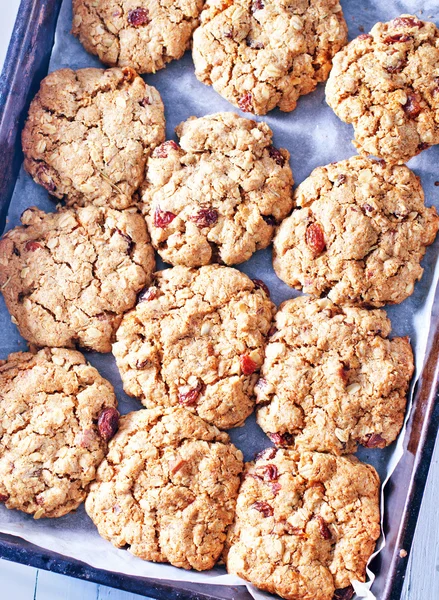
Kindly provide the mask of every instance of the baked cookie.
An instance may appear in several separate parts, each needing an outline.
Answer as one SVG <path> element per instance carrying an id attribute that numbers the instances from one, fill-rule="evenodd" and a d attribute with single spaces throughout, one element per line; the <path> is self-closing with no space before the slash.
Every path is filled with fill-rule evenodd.
<path id="1" fill-rule="evenodd" d="M 390 163 L 404 163 L 430 145 L 439 143 L 439 31 L 433 23 L 420 21 L 416 16 L 403 15 L 387 23 L 377 23 L 368 34 L 362 34 L 335 56 L 333 63 L 333 68 L 326 86 L 326 100 L 340 119 L 354 126 L 355 139 L 354 144 L 361 154 L 378 156 Z"/>
<path id="2" fill-rule="evenodd" d="M 131 67 L 140 73 L 154 73 L 172 60 L 181 58 L 190 45 L 193 30 L 198 24 L 198 18 L 205 0 L 132 0 L 73 0 L 73 19 L 72 34 L 77 36 L 87 51 L 93 54 L 97 54 L 102 62 L 110 66 Z"/>
<path id="3" fill-rule="evenodd" d="M 71 350 L 46 348 L 35 354 L 21 352 L 10 355 L 7 361 L 0 361 L 0 500 L 10 509 L 17 509 L 33 515 L 37 519 L 43 517 L 60 517 L 76 509 L 84 500 L 90 483 L 95 477 L 97 468 L 103 459 L 107 448 L 107 443 L 117 430 L 119 414 L 116 408 L 117 401 L 111 384 L 100 376 L 97 370 L 88 364 L 81 353 Z"/>
<path id="4" fill-rule="evenodd" d="M 347 42 L 347 26 L 338 0 L 280 1 L 274 0 L 208 0 L 201 16 L 201 26 L 194 32 L 193 55 L 197 78 L 202 82 L 211 86 L 225 98 L 243 111 L 263 115 L 277 106 L 285 112 L 294 110 L 299 96 L 312 92 L 318 83 L 326 80 L 331 67 L 332 56 Z"/>
<path id="5" fill-rule="evenodd" d="M 228 534 L 226 563 L 228 572 L 240 576 L 261 589 L 278 595 L 289 600 L 331 600 L 338 598 L 353 598 L 352 580 L 364 581 L 366 565 L 380 533 L 379 494 L 380 481 L 373 467 L 362 463 L 353 456 L 337 457 L 321 453 L 268 449 L 259 455 L 255 463 L 247 463 L 237 501 L 235 522 Z"/>
<path id="6" fill-rule="evenodd" d="M 258 409 L 257 422 L 276 445 L 295 445 L 298 449 L 313 450 L 338 454 L 356 452 L 358 442 L 368 447 L 384 447 L 395 440 L 403 424 L 407 390 L 414 369 L 412 352 L 408 338 L 386 339 L 392 328 L 384 310 L 369 310 L 353 307 L 337 307 L 328 298 L 314 300 L 303 296 L 282 304 L 275 318 L 275 331 L 266 347 L 265 360 L 261 370 L 261 377 L 255 387 Z"/>
<path id="7" fill-rule="evenodd" d="M 202 571 L 212 568 L 222 552 L 226 537 L 226 528 L 232 523 L 242 468 L 242 453 L 230 443 L 228 435 L 181 408 L 156 408 L 133 412 L 121 418 L 119 431 L 110 444 L 108 455 L 98 469 L 96 481 L 91 487 L 86 502 L 86 510 L 98 529 L 100 535 L 118 547 L 127 547 L 131 553 L 145 560 L 157 562 L 168 562 L 177 567 Z"/>
<path id="8" fill-rule="evenodd" d="M 122 211 L 90 205 L 86 207 L 68 208 L 48 214 L 34 207 L 26 210 L 21 217 L 23 225 L 8 232 L 0 241 L 0 287 L 13 320 L 26 340 L 38 346 L 69 347 L 80 346 L 100 352 L 110 352 L 114 335 L 124 312 L 135 306 L 137 293 L 151 281 L 155 263 L 154 256 L 143 217 L 133 208 Z"/>
<path id="9" fill-rule="evenodd" d="M 222 430 L 243 424 L 254 408 L 253 388 L 258 378 L 257 373 L 263 361 L 265 342 L 275 308 L 264 290 L 265 285 L 258 280 L 253 281 L 244 274 L 232 268 L 211 265 L 194 269 L 179 266 L 156 273 L 152 285 L 141 293 L 136 308 L 124 316 L 113 349 L 126 393 L 140 399 L 147 408 L 181 405 Z"/>
<path id="10" fill-rule="evenodd" d="M 272 239 L 275 224 L 281 221 L 291 211 L 293 178 L 290 167 L 288 150 L 274 148 L 272 144 L 272 132 L 268 125 L 242 118 L 233 113 L 220 113 L 197 119 L 193 117 L 176 128 L 181 148 L 173 141 L 168 141 L 155 149 L 148 161 L 145 181 L 141 193 L 142 209 L 147 221 L 153 245 L 165 262 L 193 267 L 219 261 L 231 265 L 247 261 L 255 251 L 267 247 Z"/>
<path id="11" fill-rule="evenodd" d="M 294 199 L 298 208 L 280 226 L 274 239 L 273 265 L 278 276 L 289 285 L 315 296 L 327 294 L 334 303 L 352 303 L 379 308 L 387 303 L 399 303 L 412 294 L 415 282 L 421 278 L 423 271 L 420 264 L 427 246 L 434 241 L 439 225 L 439 220 L 435 207 L 425 208 L 423 191 L 418 177 L 405 166 L 391 166 L 360 157 L 354 157 L 347 160 L 316 168 L 296 190 Z"/>
<path id="12" fill-rule="evenodd" d="M 159 94 L 155 88 L 148 86 L 131 68 L 102 70 L 93 68 L 76 70 L 64 69 L 52 72 L 42 81 L 40 89 L 30 106 L 29 113 L 22 135 L 25 168 L 37 183 L 41 184 L 56 198 L 64 199 L 68 205 L 92 203 L 103 206 L 110 205 L 115 208 L 124 208 L 132 204 L 132 194 L 143 181 L 146 160 L 151 151 L 165 139 L 164 107 Z"/>

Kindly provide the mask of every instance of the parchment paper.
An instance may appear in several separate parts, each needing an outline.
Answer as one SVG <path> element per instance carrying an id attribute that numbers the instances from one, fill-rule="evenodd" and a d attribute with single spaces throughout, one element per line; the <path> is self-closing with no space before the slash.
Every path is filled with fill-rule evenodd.
<path id="1" fill-rule="evenodd" d="M 238 578 L 228 575 L 222 567 L 203 573 L 189 572 L 166 565 L 159 565 L 142 561 L 123 550 L 118 550 L 101 538 L 82 507 L 76 512 L 59 519 L 36 521 L 22 513 L 0 506 L 0 531 L 16 535 L 42 547 L 85 562 L 94 567 L 132 575 L 172 580 L 235 585 L 245 583 Z M 282 113 L 276 110 L 258 120 L 265 120 L 273 130 L 275 146 L 287 148 L 291 154 L 291 163 L 296 184 L 302 182 L 316 166 L 348 158 L 356 153 L 351 143 L 352 128 L 340 121 L 326 104 L 324 98 L 324 85 L 320 85 L 315 92 L 300 99 L 296 110 L 291 113 Z M 190 51 L 182 59 L 171 63 L 166 69 L 145 77 L 148 84 L 153 85 L 160 91 L 166 108 L 167 139 L 173 139 L 175 126 L 192 115 L 201 116 L 220 111 L 237 110 L 210 88 L 196 81 Z M 428 249 L 423 264 L 425 271 L 421 282 L 416 285 L 414 294 L 400 305 L 386 309 L 393 324 L 393 335 L 409 335 L 416 356 L 416 372 L 411 390 L 424 363 L 434 293 L 439 277 L 438 240 Z M 351 39 L 372 27 L 375 22 L 389 20 L 403 13 L 415 13 L 421 18 L 439 22 L 439 6 L 437 0 L 413 1 L 341 0 Z M 71 34 L 71 0 L 64 0 L 59 17 L 50 67 L 51 71 L 62 67 L 79 68 L 89 66 L 102 66 L 97 58 L 88 54 Z M 48 212 L 56 209 L 44 189 L 37 185 L 22 171 L 17 182 L 9 213 L 7 229 L 18 225 L 20 215 L 25 208 L 35 205 Z M 255 254 L 246 264 L 237 267 L 252 277 L 263 279 L 270 288 L 273 299 L 277 304 L 298 294 L 279 280 L 272 269 L 270 248 Z M 433 204 L 439 209 L 439 188 L 434 185 L 439 176 L 435 166 L 439 164 L 439 146 L 435 146 L 409 162 L 409 166 L 421 177 L 428 205 Z M 140 403 L 124 394 L 113 356 L 87 353 L 87 359 L 114 385 L 122 413 L 142 408 Z M 251 415 L 243 427 L 230 431 L 231 439 L 244 453 L 246 460 L 253 459 L 254 453 L 271 444 Z M 362 460 L 374 465 L 384 483 L 393 471 L 402 453 L 402 432 L 397 442 L 385 450 L 361 449 L 357 454 Z M 1 297 L 0 302 L 0 358 L 6 358 L 10 352 L 26 349 L 26 344 L 13 324 Z M 369 584 L 355 584 L 358 596 L 374 600 L 374 595 L 368 590 L 374 575 L 369 572 Z M 270 596 L 247 586 L 256 599 Z M 378 552 L 385 543 L 382 538 L 377 547 Z"/>

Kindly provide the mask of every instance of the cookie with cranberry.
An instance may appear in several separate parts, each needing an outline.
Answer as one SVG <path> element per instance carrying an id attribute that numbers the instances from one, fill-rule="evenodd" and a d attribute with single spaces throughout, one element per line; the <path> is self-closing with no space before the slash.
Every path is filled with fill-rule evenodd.
<path id="1" fill-rule="evenodd" d="M 44 517 L 60 517 L 76 509 L 85 499 L 90 482 L 95 478 L 97 468 L 105 456 L 108 442 L 117 430 L 119 417 L 116 398 L 111 384 L 100 376 L 97 370 L 88 364 L 80 353 L 72 350 L 46 348 L 34 354 L 21 352 L 10 355 L 6 361 L 0 361 L 0 500 L 10 509 L 17 509 L 33 515 L 36 519 Z"/>
<path id="2" fill-rule="evenodd" d="M 365 581 L 367 564 L 380 534 L 379 492 L 380 482 L 375 469 L 352 456 L 338 457 L 323 453 L 280 450 L 269 448 L 260 454 L 255 463 L 245 465 L 244 476 L 238 496 L 235 522 L 228 532 L 226 559 L 227 572 L 240 576 L 262 590 L 276 594 L 288 600 L 333 600 L 337 598 L 353 598 L 352 581 Z"/>
<path id="3" fill-rule="evenodd" d="M 201 26 L 194 32 L 193 55 L 197 78 L 202 82 L 213 87 L 218 93 L 243 111 L 263 115 L 277 106 L 287 112 L 294 110 L 299 96 L 313 92 L 319 82 L 325 81 L 331 68 L 332 57 L 347 41 L 347 26 L 338 0 L 311 0 L 307 2 L 280 2 L 276 0 L 208 0 L 201 16 Z"/>
<path id="4" fill-rule="evenodd" d="M 275 318 L 275 330 L 266 346 L 265 359 L 261 369 L 261 377 L 255 387 L 258 408 L 257 422 L 277 445 L 293 445 L 299 449 L 312 450 L 341 454 L 355 452 L 359 443 L 367 447 L 384 447 L 395 440 L 403 424 L 408 386 L 414 369 L 413 355 L 408 338 L 389 338 L 391 324 L 384 311 L 345 306 L 336 306 L 327 298 L 315 300 L 302 296 L 282 304 Z"/>
<path id="5" fill-rule="evenodd" d="M 147 84 L 130 68 L 105 70 L 93 68 L 76 70 L 63 69 L 50 73 L 41 83 L 40 89 L 30 106 L 29 113 L 22 135 L 25 168 L 35 180 L 57 198 L 64 199 L 68 205 L 93 203 L 97 205 L 124 208 L 134 203 L 131 196 L 143 181 L 146 160 L 152 150 L 164 140 L 165 124 L 163 103 L 157 90 Z"/>
<path id="6" fill-rule="evenodd" d="M 107 456 L 98 469 L 96 481 L 91 487 L 86 503 L 87 512 L 97 527 L 100 535 L 118 547 L 127 547 L 131 553 L 145 560 L 157 562 L 168 562 L 177 567 L 201 571 L 212 568 L 220 556 L 226 539 L 226 529 L 232 523 L 242 468 L 242 453 L 230 443 L 228 435 L 182 408 L 155 408 L 133 412 L 121 418 L 119 431 L 110 443 Z"/>
<path id="7" fill-rule="evenodd" d="M 150 287 L 140 294 L 137 307 L 125 315 L 118 330 L 113 350 L 125 390 L 129 395 L 139 398 L 147 408 L 181 406 L 221 429 L 226 429 L 243 424 L 254 408 L 254 388 L 263 359 L 266 337 L 270 328 L 275 307 L 268 297 L 266 285 L 257 280 L 253 281 L 244 274 L 234 269 L 217 265 L 209 265 L 196 269 L 179 266 L 156 273 Z"/>
<path id="8" fill-rule="evenodd" d="M 353 125 L 355 137 L 354 144 L 361 154 L 378 156 L 390 163 L 404 163 L 424 149 L 439 142 L 439 31 L 434 23 L 421 21 L 416 16 L 403 15 L 385 23 L 377 23 L 368 34 L 360 35 L 336 55 L 326 89 L 326 98 L 328 103 L 342 120 Z"/>
<path id="9" fill-rule="evenodd" d="M 278 276 L 289 285 L 315 296 L 327 295 L 336 304 L 353 304 L 376 307 L 401 302 L 413 293 L 415 282 L 421 278 L 423 270 L 420 264 L 428 245 L 433 243 L 439 227 L 439 220 L 435 207 L 425 207 L 423 190 L 419 178 L 405 166 L 391 166 L 361 157 L 354 157 L 347 160 L 316 168 L 296 190 L 294 199 L 298 209 L 280 225 L 274 240 L 273 266 Z"/>
<path id="10" fill-rule="evenodd" d="M 114 335 L 124 313 L 135 305 L 138 292 L 151 281 L 155 265 L 154 254 L 142 215 L 134 207 L 122 211 L 90 205 L 86 207 L 67 208 L 48 214 L 34 207 L 26 210 L 21 216 L 22 226 L 10 230 L 0 241 L 0 288 L 13 321 L 24 338 L 37 346 L 72 347 L 76 345 L 99 352 L 110 352 Z"/>
<path id="11" fill-rule="evenodd" d="M 142 0 L 73 0 L 73 21 L 72 32 L 80 41 L 88 52 L 98 55 L 103 63 L 110 66 L 131 67 L 140 73 L 154 73 L 172 60 L 181 58 L 190 45 L 193 31 L 199 22 L 199 16 L 204 0 Z"/>
<path id="12" fill-rule="evenodd" d="M 239 117 L 234 113 L 225 112 L 198 118 L 193 117 L 178 126 L 176 130 L 180 140 L 180 146 L 170 140 L 155 149 L 148 161 L 145 181 L 141 191 L 141 206 L 147 222 L 153 245 L 165 262 L 192 267 L 219 261 L 229 265 L 245 262 L 256 251 L 267 247 L 271 241 L 275 226 L 291 211 L 293 178 L 289 163 L 289 152 L 283 149 L 279 150 L 272 145 L 272 132 L 268 125 Z"/>

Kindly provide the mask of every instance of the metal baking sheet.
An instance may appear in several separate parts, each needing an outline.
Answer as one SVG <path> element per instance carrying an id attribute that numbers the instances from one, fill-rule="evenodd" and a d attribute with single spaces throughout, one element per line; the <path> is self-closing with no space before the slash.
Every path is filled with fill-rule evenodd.
<path id="1" fill-rule="evenodd" d="M 399 447 L 404 453 L 385 490 L 384 530 L 387 544 L 370 566 L 377 576 L 371 591 L 381 600 L 399 598 L 407 559 L 398 556 L 401 548 L 409 551 L 439 421 L 439 409 L 436 402 L 438 341 L 437 326 L 439 299 L 435 297 L 437 251 L 439 246 L 438 240 L 428 251 L 424 263 L 425 275 L 412 297 L 399 306 L 388 308 L 394 335 L 409 335 L 416 350 L 419 378 L 414 397 L 414 405 L 404 438 L 400 438 Z M 34 204 L 46 210 L 55 210 L 46 193 L 20 170 L 21 156 L 19 136 L 29 102 L 47 71 L 62 67 L 100 66 L 98 59 L 87 54 L 69 32 L 71 21 L 70 0 L 41 0 L 37 3 L 23 0 L 0 84 L 0 145 L 3 161 L 3 172 L 0 178 L 0 216 L 8 219 L 7 228 L 17 225 L 22 208 Z M 0 533 L 0 556 L 92 580 L 157 598 L 249 598 L 246 589 L 205 584 L 166 581 L 183 572 L 159 564 L 154 571 L 161 580 L 145 579 L 141 574 L 151 572 L 144 562 L 134 569 L 128 568 L 127 561 L 120 559 L 120 573 L 96 567 L 95 554 L 99 555 L 102 543 L 112 551 L 112 547 L 98 537 L 83 510 L 50 523 L 53 540 L 46 530 L 47 521 L 37 522 L 16 512 L 11 521 L 10 512 L 3 508 L 0 514 L 0 530 L 14 532 L 15 537 Z M 352 129 L 338 120 L 324 102 L 324 86 L 320 85 L 314 93 L 301 99 L 296 110 L 288 114 L 276 110 L 259 120 L 266 120 L 273 130 L 275 145 L 289 148 L 296 185 L 301 182 L 314 167 L 356 154 L 351 143 Z M 173 139 L 173 127 L 190 116 L 235 109 L 212 90 L 195 80 L 190 52 L 182 60 L 172 63 L 163 71 L 144 78 L 159 89 L 166 106 L 167 137 Z M 342 0 L 351 39 L 380 20 L 388 20 L 404 12 L 415 12 L 421 18 L 435 19 L 437 11 L 436 2 L 391 1 L 387 2 Z M 251 276 L 264 279 L 270 287 L 274 301 L 278 303 L 297 294 L 277 279 L 272 269 L 270 250 L 258 253 L 240 268 Z M 434 185 L 439 146 L 425 152 L 409 164 L 422 179 L 427 203 L 439 205 L 439 191 Z M 269 442 L 250 417 L 245 428 L 233 430 L 230 436 L 249 458 Z M 141 407 L 139 402 L 124 396 L 111 356 L 88 354 L 89 360 L 115 385 L 123 412 Z M 0 358 L 27 346 L 11 323 L 5 307 L 0 304 Z M 358 454 L 361 459 L 374 465 L 384 480 L 398 449 L 395 444 L 384 451 L 362 449 Z M 65 541 L 76 533 L 92 548 L 73 558 Z M 106 567 L 105 551 L 98 564 Z M 223 572 L 219 568 L 215 573 L 221 580 Z M 60 17 L 56 26 L 57 13 L 61 6 Z M 198 580 L 198 576 L 190 573 L 189 577 Z"/>

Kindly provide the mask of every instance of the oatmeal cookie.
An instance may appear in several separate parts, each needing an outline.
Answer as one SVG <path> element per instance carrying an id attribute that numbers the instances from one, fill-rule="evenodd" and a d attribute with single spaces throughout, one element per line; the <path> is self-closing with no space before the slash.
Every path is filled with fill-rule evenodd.
<path id="1" fill-rule="evenodd" d="M 175 566 L 187 569 L 206 570 L 212 568 L 222 552 L 226 537 L 226 529 L 233 520 L 242 464 L 242 453 L 230 443 L 228 435 L 181 408 L 155 408 L 133 412 L 121 418 L 119 432 L 110 443 L 108 455 L 98 469 L 96 481 L 91 487 L 86 503 L 87 512 L 97 527 L 100 535 L 118 547 L 128 546 L 129 551 L 142 559 L 157 562 L 168 562 Z"/>
<path id="2" fill-rule="evenodd" d="M 351 580 L 365 581 L 365 566 L 374 549 L 375 543 L 380 534 L 379 493 L 380 482 L 375 469 L 352 456 L 339 457 L 313 452 L 299 452 L 269 448 L 263 452 L 255 463 L 247 463 L 237 501 L 235 522 L 229 531 L 227 542 L 228 551 L 226 561 L 228 572 L 240 576 L 261 589 L 278 595 L 289 600 L 327 600 L 352 597 Z"/>
<path id="3" fill-rule="evenodd" d="M 255 388 L 258 408 L 257 422 L 277 445 L 295 445 L 298 449 L 313 450 L 338 454 L 356 452 L 358 442 L 368 447 L 384 447 L 395 440 L 403 424 L 407 389 L 414 369 L 412 352 L 408 338 L 386 339 L 392 328 L 384 310 L 369 310 L 353 307 L 337 307 L 328 298 L 315 300 L 302 296 L 282 304 L 275 318 L 275 331 L 266 347 L 265 360 L 261 370 L 261 376 Z"/>
<path id="4" fill-rule="evenodd" d="M 183 406 L 200 417 L 222 429 L 241 425 L 253 410 L 254 404 L 253 390 L 264 355 L 265 342 L 275 308 L 264 291 L 265 285 L 258 280 L 253 281 L 236 269 L 210 264 L 197 270 L 179 266 L 156 273 L 152 285 L 141 293 L 136 308 L 125 315 L 117 334 L 113 350 L 126 392 L 140 399 L 147 408 L 162 406 Z"/>
<path id="5" fill-rule="evenodd" d="M 283 111 L 293 111 L 300 96 L 312 92 L 318 83 L 326 80 L 331 67 L 331 58 L 347 41 L 347 30 L 339 0 L 301 0 L 293 2 L 289 0 L 208 0 L 201 16 L 201 26 L 194 32 L 193 55 L 197 78 L 202 82 L 211 86 L 225 98 L 243 111 L 263 115 L 277 106 Z"/>
<path id="6" fill-rule="evenodd" d="M 377 23 L 368 34 L 362 34 L 337 54 L 333 61 L 333 67 L 326 88 L 326 99 L 339 118 L 354 125 L 355 140 L 354 144 L 360 153 L 378 156 L 390 163 L 404 163 L 430 145 L 439 143 L 439 31 L 433 23 L 420 21 L 416 16 L 403 15 L 387 23 Z"/>
<path id="7" fill-rule="evenodd" d="M 379 308 L 387 303 L 399 303 L 412 294 L 415 282 L 421 278 L 423 271 L 420 264 L 427 246 L 434 241 L 439 225 L 439 220 L 435 207 L 425 208 L 423 191 L 418 177 L 405 166 L 390 166 L 361 157 L 354 157 L 347 160 L 316 168 L 295 192 L 295 202 L 298 207 L 280 226 L 274 239 L 273 265 L 278 276 L 289 285 L 312 295 L 319 296 L 327 294 L 334 303 L 352 303 Z"/>
<path id="8" fill-rule="evenodd" d="M 115 331 L 120 323 L 123 313 L 135 306 L 137 293 L 151 281 L 155 263 L 153 251 L 142 216 L 133 208 L 122 211 L 90 205 L 86 207 L 68 208 L 48 214 L 34 207 L 26 210 L 21 217 L 23 225 L 8 232 L 0 241 L 0 287 L 13 320 L 26 340 L 38 346 L 69 347 L 80 346 L 100 352 L 110 352 Z"/>
<path id="9" fill-rule="evenodd" d="M 151 151 L 164 140 L 165 132 L 164 108 L 159 94 L 155 88 L 149 86 L 130 68 L 105 70 L 93 68 L 76 70 L 64 69 L 52 72 L 41 83 L 40 89 L 32 102 L 22 136 L 25 168 L 37 183 L 41 184 L 56 198 L 64 199 L 68 205 L 90 203 L 124 209 L 132 203 L 132 194 L 143 181 L 146 160 Z"/>
<path id="10" fill-rule="evenodd" d="M 18 509 L 39 518 L 44 517 L 60 517 L 76 509 L 84 501 L 90 482 L 96 477 L 96 469 L 103 459 L 107 448 L 107 443 L 117 429 L 119 416 L 116 398 L 111 384 L 100 376 L 97 370 L 88 364 L 80 353 L 72 350 L 46 348 L 35 354 L 21 352 L 10 355 L 7 361 L 0 361 L 0 500 L 10 509 Z"/>
<path id="11" fill-rule="evenodd" d="M 155 149 L 148 161 L 146 176 L 141 195 L 143 209 L 153 244 L 165 262 L 193 267 L 219 261 L 229 265 L 244 262 L 257 250 L 267 248 L 272 238 L 275 225 L 288 215 L 292 206 L 292 189 L 293 179 L 289 163 L 289 151 L 275 149 L 272 144 L 272 132 L 268 125 L 242 118 L 233 113 L 220 113 L 201 118 L 191 118 L 177 127 L 181 147 L 169 140 Z"/>
<path id="12" fill-rule="evenodd" d="M 73 19 L 72 34 L 77 36 L 87 51 L 98 56 L 103 63 L 112 66 L 131 67 L 140 73 L 154 73 L 172 60 L 181 58 L 191 43 L 192 32 L 198 24 L 198 18 L 205 0 L 119 0 L 73 0 Z"/>

